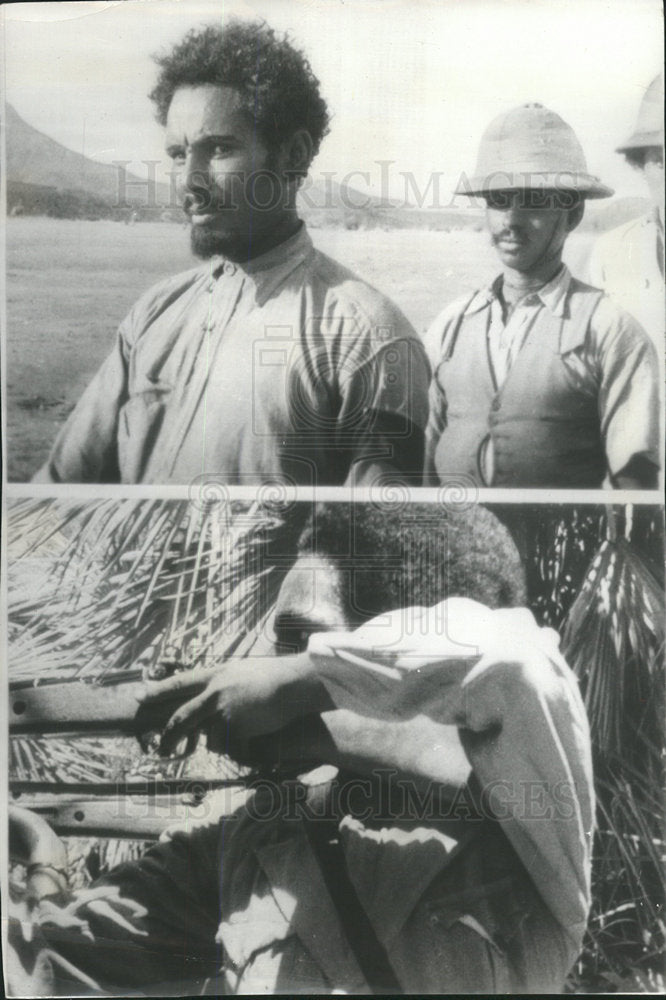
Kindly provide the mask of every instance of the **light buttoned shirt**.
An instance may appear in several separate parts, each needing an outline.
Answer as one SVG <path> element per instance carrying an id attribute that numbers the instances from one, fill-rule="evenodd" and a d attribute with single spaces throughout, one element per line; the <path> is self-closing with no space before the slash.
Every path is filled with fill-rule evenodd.
<path id="1" fill-rule="evenodd" d="M 116 994 L 122 986 L 162 995 L 205 992 L 202 981 L 224 965 L 225 994 L 371 993 L 350 943 L 351 926 L 334 904 L 306 829 L 333 815 L 339 832 L 342 865 L 402 989 L 408 995 L 558 993 L 581 947 L 589 908 L 594 806 L 589 728 L 577 682 L 559 652 L 556 633 L 539 627 L 526 609 L 492 610 L 465 598 L 455 598 L 432 608 L 411 608 L 387 613 L 352 632 L 312 636 L 309 650 L 336 701 L 372 718 L 426 718 L 443 727 L 455 725 L 468 734 L 467 750 L 479 795 L 479 812 L 466 797 L 451 802 L 444 816 L 435 796 L 419 794 L 405 773 L 402 796 L 384 798 L 386 787 L 349 774 L 330 813 L 271 779 L 258 782 L 244 809 L 230 811 L 228 799 L 209 804 L 204 817 L 173 828 L 140 859 L 115 868 L 91 888 L 75 892 L 65 910 L 43 902 L 32 917 L 49 948 L 61 992 L 77 996 L 84 987 Z M 412 738 L 430 765 L 433 791 L 448 772 L 447 758 L 412 727 Z M 27 942 L 19 940 L 15 963 L 35 958 Z M 15 940 L 31 920 L 9 924 Z"/>
<path id="2" fill-rule="evenodd" d="M 604 485 L 610 485 L 635 456 L 645 456 L 658 468 L 661 464 L 659 439 L 658 362 L 652 343 L 638 323 L 604 295 L 594 301 L 595 290 L 575 280 L 565 264 L 546 286 L 520 300 L 505 323 L 500 295 L 501 275 L 488 287 L 453 303 L 435 320 L 425 340 L 434 374 L 430 392 L 430 413 L 426 444 L 425 483 L 432 486 L 449 476 L 478 468 L 480 485 L 493 485 L 496 475 L 492 434 L 484 432 L 479 455 L 458 454 L 456 439 L 463 397 L 469 412 L 477 412 L 480 425 L 486 419 L 480 408 L 489 406 L 488 399 L 501 400 L 520 379 L 518 360 L 527 349 L 537 351 L 545 332 L 558 323 L 562 330 L 558 352 L 562 373 L 572 393 L 584 399 L 596 399 L 600 434 L 609 475 Z M 480 362 L 472 369 L 460 369 L 461 362 L 451 364 L 465 350 L 471 327 L 485 336 L 486 349 L 479 352 Z M 539 483 L 540 453 L 530 456 L 530 486 Z M 536 398 L 525 405 L 536 422 L 542 417 L 543 400 Z M 562 460 L 561 481 L 547 485 L 568 485 L 566 463 Z M 593 312 L 579 319 L 576 309 L 585 310 L 587 301 L 593 305 Z M 521 390 L 526 399 L 532 388 L 527 382 Z M 574 434 L 569 445 L 574 451 L 578 445 Z M 456 407 L 448 396 L 457 391 Z"/>
<path id="3" fill-rule="evenodd" d="M 663 356 L 666 330 L 666 291 L 664 281 L 664 241 L 663 224 L 656 209 L 641 217 L 633 220 L 601 236 L 595 245 L 590 258 L 589 269 L 591 283 L 602 289 L 620 306 L 633 315 L 650 336 L 655 344 L 659 357 Z"/>
<path id="4" fill-rule="evenodd" d="M 371 484 L 384 474 L 420 478 L 427 409 L 428 363 L 420 340 L 399 310 L 381 294 L 315 248 L 303 226 L 292 238 L 245 264 L 217 258 L 157 285 L 140 299 L 120 327 L 114 349 L 92 381 L 59 435 L 37 481 L 58 482 L 189 483 L 209 477 L 222 484 L 255 484 L 268 481 L 301 485 Z"/>
<path id="5" fill-rule="evenodd" d="M 528 293 L 516 302 L 506 318 L 499 294 L 502 284 L 502 278 L 497 278 L 492 287 L 492 297 L 490 301 L 490 324 L 488 330 L 488 346 L 495 379 L 498 388 L 502 386 L 510 369 L 542 307 L 546 307 L 556 313 L 560 307 L 568 289 L 570 277 L 563 266 L 552 279 L 538 290 Z"/>

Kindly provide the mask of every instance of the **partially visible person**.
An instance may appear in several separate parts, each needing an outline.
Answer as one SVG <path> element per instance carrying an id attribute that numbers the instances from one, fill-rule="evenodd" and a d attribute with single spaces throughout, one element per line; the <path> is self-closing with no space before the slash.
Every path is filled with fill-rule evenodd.
<path id="1" fill-rule="evenodd" d="M 642 175 L 652 205 L 647 214 L 631 220 L 600 237 L 593 248 L 589 266 L 590 280 L 638 320 L 653 340 L 660 357 L 663 353 L 666 330 L 666 307 L 664 273 L 664 77 L 662 73 L 649 84 L 640 106 L 634 132 L 617 150 Z"/>
<path id="2" fill-rule="evenodd" d="M 658 364 L 653 344 L 633 317 L 617 308 L 602 292 L 576 279 L 561 260 L 565 242 L 583 218 L 585 199 L 609 197 L 613 192 L 588 172 L 584 154 L 575 133 L 560 116 L 539 104 L 527 104 L 500 115 L 490 124 L 481 141 L 475 176 L 459 185 L 456 193 L 484 197 L 490 239 L 502 263 L 502 272 L 491 285 L 453 303 L 435 320 L 426 340 L 434 373 L 430 393 L 430 415 L 426 438 L 425 482 L 428 486 L 461 474 L 481 486 L 552 488 L 652 488 L 657 484 L 659 463 Z"/>
<path id="3" fill-rule="evenodd" d="M 259 783 L 243 809 L 171 832 L 136 862 L 117 867 L 86 891 L 68 894 L 61 878 L 59 848 L 42 817 L 15 816 L 12 842 L 53 899 L 36 903 L 31 915 L 54 955 L 52 979 L 69 996 L 91 989 L 150 995 L 199 994 L 558 993 L 581 947 L 590 901 L 590 862 L 594 817 L 589 730 L 577 683 L 558 652 L 556 633 L 538 627 L 527 609 L 521 560 L 506 530 L 483 507 L 449 516 L 429 505 L 412 505 L 408 514 L 334 504 L 318 509 L 300 537 L 298 558 L 282 583 L 274 615 L 276 641 L 293 655 L 224 663 L 175 714 L 163 733 L 163 749 L 172 751 L 184 734 L 204 731 L 212 748 L 242 750 L 242 759 L 271 765 L 271 780 Z M 184 675 L 147 686 L 146 704 L 174 694 Z M 30 950 L 14 960 L 23 972 Z M 290 769 L 300 780 L 278 781 Z"/>
<path id="4" fill-rule="evenodd" d="M 277 480 L 287 485 L 371 485 L 383 477 L 421 481 L 429 370 L 422 343 L 402 313 L 386 297 L 315 248 L 297 209 L 296 194 L 328 130 L 329 113 L 306 56 L 264 23 L 227 21 L 192 32 L 159 59 L 160 73 L 152 95 L 190 223 L 192 251 L 202 263 L 153 287 L 140 298 L 118 330 L 117 342 L 61 430 L 36 482 L 188 483 L 205 474 L 224 484 L 248 485 Z"/>

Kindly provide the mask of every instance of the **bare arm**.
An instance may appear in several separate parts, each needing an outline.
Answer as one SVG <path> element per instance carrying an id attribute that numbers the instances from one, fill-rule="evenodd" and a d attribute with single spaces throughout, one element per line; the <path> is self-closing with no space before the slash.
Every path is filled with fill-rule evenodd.
<path id="1" fill-rule="evenodd" d="M 256 738 L 249 743 L 250 756 L 254 763 L 276 764 L 287 769 L 306 769 L 316 764 L 328 763 L 363 776 L 378 777 L 383 772 L 393 771 L 413 782 L 415 787 L 424 789 L 436 781 L 445 795 L 452 795 L 466 783 L 472 770 L 461 743 L 457 727 L 441 725 L 422 715 L 406 721 L 393 722 L 363 717 L 347 710 L 335 710 L 294 722 L 277 733 Z"/>
<path id="2" fill-rule="evenodd" d="M 317 762 L 343 767 L 364 775 L 376 774 L 378 770 L 393 769 L 418 781 L 434 781 L 454 789 L 466 782 L 470 767 L 454 725 L 443 725 L 421 714 L 398 722 L 334 708 L 326 688 L 316 673 L 312 657 L 305 655 L 229 662 L 219 669 L 198 696 L 184 703 L 171 717 L 164 731 L 161 744 L 162 752 L 171 753 L 181 739 L 194 731 L 206 731 L 210 749 L 230 753 L 244 761 L 306 768 Z M 150 685 L 142 702 L 145 707 L 173 697 L 179 687 L 189 684 L 189 674 Z"/>

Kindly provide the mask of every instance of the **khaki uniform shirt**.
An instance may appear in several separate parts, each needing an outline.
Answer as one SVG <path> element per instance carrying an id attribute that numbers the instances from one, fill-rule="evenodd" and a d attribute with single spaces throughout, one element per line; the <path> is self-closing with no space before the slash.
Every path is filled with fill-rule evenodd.
<path id="1" fill-rule="evenodd" d="M 312 636 L 308 649 L 337 706 L 350 706 L 380 718 L 425 716 L 444 726 L 460 726 L 482 806 L 479 813 L 460 798 L 442 813 L 403 776 L 412 796 L 375 797 L 371 780 L 357 776 L 341 787 L 337 807 L 343 863 L 360 902 L 405 994 L 557 994 L 580 949 L 589 909 L 594 807 L 589 728 L 576 680 L 559 653 L 556 633 L 539 627 L 526 609 L 490 610 L 469 599 L 454 598 L 432 608 L 411 608 L 383 615 L 353 632 Z M 109 989 L 149 987 L 149 995 L 370 992 L 304 829 L 319 821 L 295 787 L 267 779 L 257 782 L 244 807 L 232 811 L 224 796 L 205 818 L 172 829 L 138 861 L 120 865 L 91 888 L 75 894 L 64 910 L 43 902 L 33 917 L 50 948 L 61 994 L 81 995 L 80 983 Z M 417 735 L 436 789 L 448 771 L 447 760 Z M 30 950 L 16 948 L 17 974 Z M 224 970 L 214 989 L 204 983 Z"/>
<path id="2" fill-rule="evenodd" d="M 339 485 L 349 482 L 368 484 L 383 473 L 420 477 L 427 410 L 428 364 L 422 344 L 403 315 L 386 298 L 315 248 L 303 226 L 293 238 L 242 266 L 219 258 L 158 284 L 140 299 L 120 328 L 115 347 L 94 378 L 59 435 L 49 459 L 35 479 L 48 482 L 189 483 L 203 477 L 238 486 L 272 480 L 287 485 Z"/>
<path id="3" fill-rule="evenodd" d="M 602 289 L 619 305 L 633 315 L 653 340 L 660 358 L 663 354 L 666 329 L 666 307 L 664 277 L 664 252 L 663 227 L 655 211 L 631 221 L 601 236 L 595 245 L 591 255 L 589 267 L 591 283 Z"/>

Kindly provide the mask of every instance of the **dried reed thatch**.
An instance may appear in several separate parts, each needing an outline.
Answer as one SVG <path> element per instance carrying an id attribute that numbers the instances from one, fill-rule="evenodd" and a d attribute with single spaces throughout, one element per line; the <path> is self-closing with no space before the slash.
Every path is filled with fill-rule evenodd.
<path id="1" fill-rule="evenodd" d="M 267 640 L 268 619 L 286 566 L 268 556 L 274 536 L 288 529 L 289 514 L 261 504 L 193 504 L 185 501 L 103 500 L 77 503 L 27 500 L 10 504 L 8 523 L 10 546 L 9 616 L 9 681 L 42 683 L 49 680 L 81 678 L 97 686 L 103 698 L 104 685 L 131 668 L 158 669 L 167 661 L 172 669 L 211 666 L 229 656 L 241 657 Z M 130 737 L 34 737 L 14 736 L 10 741 L 10 777 L 58 784 L 116 782 L 134 779 L 189 776 L 235 779 L 248 771 L 230 758 L 210 754 L 201 746 L 189 757 L 162 759 Z M 136 845 L 111 841 L 94 846 L 104 865 L 136 853 Z"/>

